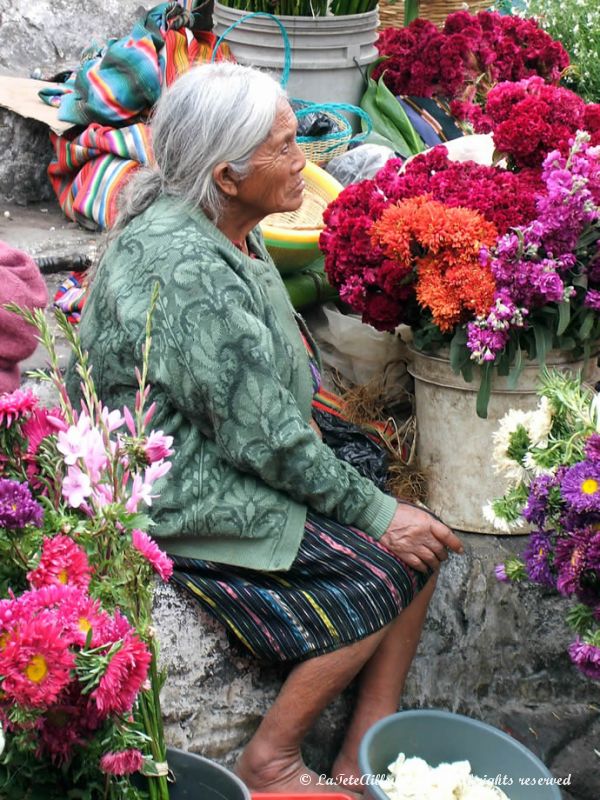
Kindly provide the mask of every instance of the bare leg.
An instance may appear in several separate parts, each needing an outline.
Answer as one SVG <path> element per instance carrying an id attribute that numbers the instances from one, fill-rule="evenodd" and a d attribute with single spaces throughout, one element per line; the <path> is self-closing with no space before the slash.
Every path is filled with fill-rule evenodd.
<path id="1" fill-rule="evenodd" d="M 369 637 L 333 652 L 302 662 L 290 673 L 273 705 L 269 710 L 238 760 L 235 770 L 251 791 L 288 792 L 314 792 L 317 776 L 309 771 L 302 760 L 300 749 L 301 742 L 321 712 L 350 682 L 361 669 L 385 638 L 389 625 Z M 330 786 L 331 791 L 342 791 L 342 787 Z M 318 791 L 327 791 L 327 786 L 319 786 Z"/>
<path id="2" fill-rule="evenodd" d="M 339 754 L 332 767 L 332 777 L 340 781 L 340 786 L 347 785 L 346 780 L 361 777 L 358 765 L 358 749 L 365 732 L 378 720 L 397 711 L 407 675 L 414 657 L 420 638 L 430 599 L 434 591 L 438 575 L 434 575 L 410 604 L 387 630 L 385 635 L 361 673 L 359 691 L 352 719 Z"/>

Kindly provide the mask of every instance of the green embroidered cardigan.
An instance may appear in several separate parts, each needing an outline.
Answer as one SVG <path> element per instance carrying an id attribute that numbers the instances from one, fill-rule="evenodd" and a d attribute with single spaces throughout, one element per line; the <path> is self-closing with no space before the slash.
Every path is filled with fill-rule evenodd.
<path id="1" fill-rule="evenodd" d="M 161 285 L 153 322 L 149 377 L 152 388 L 149 399 L 158 405 L 151 426 L 175 437 L 171 471 L 155 485 L 159 495 L 150 512 L 156 524 L 150 531 L 170 553 L 264 570 L 285 570 L 292 564 L 302 539 L 307 507 L 380 538 L 393 517 L 396 502 L 336 456 L 310 428 L 312 381 L 297 318 L 282 281 L 257 232 L 249 237 L 256 259 L 243 255 L 200 211 L 163 197 L 130 223 L 105 252 L 79 326 L 83 347 L 89 352 L 93 375 L 101 400 L 111 408 L 133 407 L 136 388 L 133 367 L 141 362 L 145 317 L 154 283 Z M 66 374 L 70 396 L 78 396 L 78 381 L 71 364 Z"/>

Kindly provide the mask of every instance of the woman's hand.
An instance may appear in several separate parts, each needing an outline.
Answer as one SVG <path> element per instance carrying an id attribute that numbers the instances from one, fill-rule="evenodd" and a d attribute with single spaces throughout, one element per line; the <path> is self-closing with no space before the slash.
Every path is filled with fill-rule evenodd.
<path id="1" fill-rule="evenodd" d="M 443 523 L 426 511 L 412 505 L 400 503 L 387 530 L 379 541 L 409 566 L 418 571 L 425 572 L 428 568 L 435 569 L 448 558 L 448 549 L 460 554 L 464 552 L 460 539 Z"/>

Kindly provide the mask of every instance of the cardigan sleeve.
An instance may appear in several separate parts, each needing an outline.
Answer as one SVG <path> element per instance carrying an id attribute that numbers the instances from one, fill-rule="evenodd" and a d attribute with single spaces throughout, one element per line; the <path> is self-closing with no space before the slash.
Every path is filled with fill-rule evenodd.
<path id="1" fill-rule="evenodd" d="M 349 465 L 337 458 L 331 449 L 323 443 L 304 419 L 293 395 L 280 379 L 271 332 L 255 311 L 248 288 L 233 271 L 224 264 L 222 269 L 208 268 L 200 272 L 200 286 L 192 293 L 172 287 L 159 298 L 154 321 L 153 341 L 161 340 L 153 349 L 156 360 L 151 367 L 176 408 L 202 430 L 204 435 L 214 439 L 223 458 L 239 470 L 259 476 L 265 483 L 317 511 L 335 518 L 345 524 L 353 524 L 376 538 L 381 537 L 389 525 L 396 507 L 395 500 L 381 491 Z"/>

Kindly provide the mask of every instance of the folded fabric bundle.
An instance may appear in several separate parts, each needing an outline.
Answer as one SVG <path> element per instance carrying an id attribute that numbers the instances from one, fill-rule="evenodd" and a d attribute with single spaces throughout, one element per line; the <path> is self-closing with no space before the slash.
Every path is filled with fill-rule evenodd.
<path id="1" fill-rule="evenodd" d="M 193 29 L 195 15 L 175 3 L 163 3 L 149 11 L 143 20 L 136 22 L 128 36 L 111 41 L 100 51 L 95 45 L 84 58 L 80 67 L 60 88 L 43 89 L 39 94 L 46 103 L 59 107 L 59 118 L 81 126 L 61 136 L 50 134 L 55 155 L 49 166 L 49 176 L 60 205 L 67 217 L 90 229 L 109 229 L 116 219 L 118 194 L 136 169 L 153 161 L 146 120 L 162 89 L 192 67 L 211 60 L 217 38 L 212 32 Z M 215 59 L 223 60 L 232 58 L 228 46 L 222 44 Z"/>

